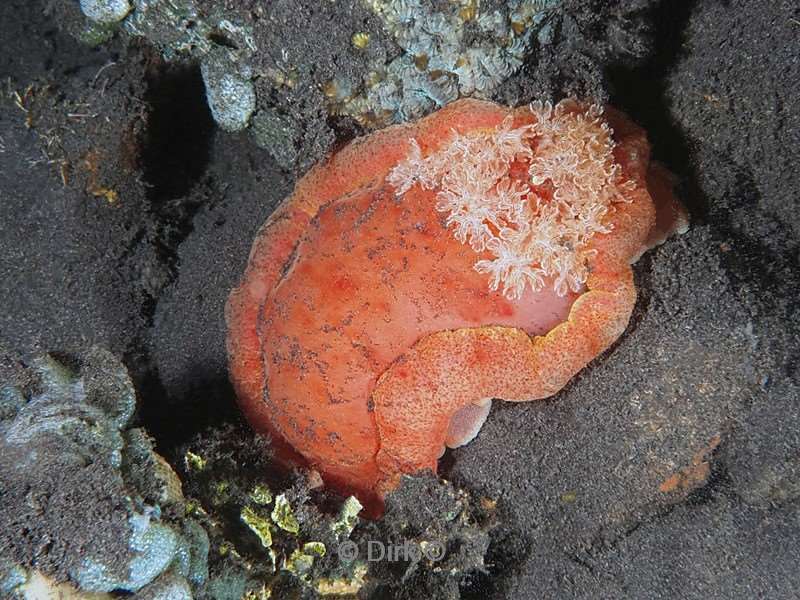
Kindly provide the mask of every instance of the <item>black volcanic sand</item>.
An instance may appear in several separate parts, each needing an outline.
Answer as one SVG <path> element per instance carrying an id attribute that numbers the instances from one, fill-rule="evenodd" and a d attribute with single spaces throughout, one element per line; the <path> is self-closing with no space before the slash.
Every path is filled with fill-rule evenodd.
<path id="1" fill-rule="evenodd" d="M 603 73 L 567 58 L 581 48 L 563 46 L 559 63 L 574 65 L 565 83 L 537 62 L 500 92 L 510 98 L 574 88 L 604 96 L 648 128 L 656 157 L 678 175 L 680 193 L 693 217 L 689 232 L 646 255 L 635 267 L 640 296 L 630 327 L 621 340 L 551 400 L 523 405 L 497 403 L 477 440 L 443 459 L 443 475 L 475 496 L 495 500 L 507 535 L 494 538 L 489 574 L 462 588 L 464 597 L 714 597 L 795 597 L 799 586 L 800 409 L 798 405 L 798 337 L 800 145 L 800 12 L 792 2 L 710 2 L 663 3 L 652 17 L 655 50 L 643 65 L 626 65 L 601 46 L 597 61 L 615 63 Z M 116 40 L 100 50 L 86 49 L 56 28 L 37 3 L 11 0 L 0 4 L 0 247 L 0 343 L 6 364 L 45 350 L 74 350 L 99 342 L 124 358 L 141 392 L 139 417 L 167 456 L 204 427 L 237 417 L 225 368 L 223 306 L 225 297 L 242 272 L 254 233 L 276 204 L 291 191 L 295 175 L 283 172 L 245 137 L 215 131 L 206 108 L 197 68 L 162 65 L 153 49 Z M 582 32 L 593 24 L 585 19 L 568 25 Z M 111 203 L 101 191 L 114 189 L 118 198 Z M 15 89 L 28 113 L 14 105 Z"/>

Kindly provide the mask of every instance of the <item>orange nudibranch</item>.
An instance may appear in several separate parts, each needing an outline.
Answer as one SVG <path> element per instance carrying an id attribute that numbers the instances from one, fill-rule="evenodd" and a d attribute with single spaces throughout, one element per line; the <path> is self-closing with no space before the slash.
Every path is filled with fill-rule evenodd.
<path id="1" fill-rule="evenodd" d="M 672 194 L 668 172 L 651 166 L 646 133 L 619 112 L 568 100 L 513 109 L 482 101 L 460 100 L 417 122 L 394 126 L 354 141 L 305 175 L 258 232 L 244 276 L 226 304 L 230 374 L 243 412 L 256 430 L 270 435 L 279 449 L 319 471 L 330 486 L 355 495 L 378 513 L 383 495 L 395 487 L 401 475 L 435 467 L 444 449 L 470 442 L 486 419 L 493 399 L 525 401 L 550 397 L 619 337 L 626 327 L 637 297 L 630 265 L 647 249 L 686 225 L 686 213 Z"/>

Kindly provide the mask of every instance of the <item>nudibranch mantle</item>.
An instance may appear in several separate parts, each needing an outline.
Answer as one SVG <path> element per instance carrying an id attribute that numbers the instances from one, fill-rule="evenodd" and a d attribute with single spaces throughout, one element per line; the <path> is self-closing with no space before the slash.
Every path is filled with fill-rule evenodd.
<path id="1" fill-rule="evenodd" d="M 381 496 L 395 487 L 401 475 L 436 466 L 445 446 L 460 446 L 475 437 L 495 400 L 524 401 L 550 397 L 624 332 L 637 297 L 630 264 L 672 232 L 686 228 L 686 215 L 673 193 L 668 171 L 651 163 L 645 132 L 619 112 L 569 100 L 510 109 L 485 101 L 460 100 L 417 122 L 391 127 L 354 141 L 306 174 L 258 232 L 242 282 L 230 295 L 226 309 L 230 374 L 242 409 L 253 427 L 271 436 L 283 455 L 315 467 L 329 484 L 379 510 Z"/>

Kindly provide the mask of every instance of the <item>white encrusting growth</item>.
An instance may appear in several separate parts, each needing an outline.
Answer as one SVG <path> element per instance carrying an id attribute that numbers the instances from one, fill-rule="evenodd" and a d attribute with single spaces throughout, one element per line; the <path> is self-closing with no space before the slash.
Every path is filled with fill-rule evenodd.
<path id="1" fill-rule="evenodd" d="M 455 132 L 447 144 L 425 157 L 415 140 L 407 157 L 390 172 L 388 180 L 400 196 L 417 184 L 428 190 L 437 190 L 436 209 L 447 214 L 446 223 L 458 241 L 469 244 L 477 252 L 489 251 L 495 258 L 476 261 L 475 270 L 488 276 L 493 292 L 501 287 L 508 299 L 519 299 L 528 285 L 535 291 L 541 290 L 550 278 L 558 295 L 581 291 L 588 275 L 589 242 L 595 234 L 610 232 L 610 225 L 603 221 L 615 203 L 627 201 L 623 192 L 635 184 L 631 181 L 624 181 L 613 155 L 614 144 L 610 127 L 601 117 L 603 110 L 596 106 L 584 108 L 568 100 L 555 105 L 536 102 L 529 106 L 535 117 L 534 124 L 513 128 L 513 119 L 510 115 L 494 130 L 473 132 L 463 135 Z M 511 177 L 511 169 L 514 162 L 528 165 L 528 180 Z"/>

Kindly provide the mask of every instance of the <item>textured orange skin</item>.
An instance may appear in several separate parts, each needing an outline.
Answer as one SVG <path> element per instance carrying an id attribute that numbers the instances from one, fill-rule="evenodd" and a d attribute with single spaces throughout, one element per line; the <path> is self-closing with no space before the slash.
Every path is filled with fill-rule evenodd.
<path id="1" fill-rule="evenodd" d="M 415 186 L 399 199 L 385 180 L 390 170 L 407 155 L 411 139 L 416 139 L 424 154 L 450 138 L 452 132 L 496 127 L 511 112 L 518 127 L 534 119 L 528 108 L 513 110 L 483 101 L 461 100 L 415 123 L 392 127 L 353 142 L 307 174 L 258 232 L 241 285 L 232 291 L 226 309 L 230 371 L 241 408 L 254 428 L 271 436 L 285 458 L 295 458 L 319 470 L 330 486 L 356 495 L 377 513 L 382 495 L 396 486 L 401 474 L 436 467 L 452 415 L 462 407 L 489 398 L 522 401 L 545 398 L 558 392 L 577 372 L 610 346 L 626 328 L 636 297 L 630 263 L 646 249 L 648 241 L 665 237 L 653 234 L 656 210 L 648 189 L 649 146 L 643 131 L 618 112 L 608 109 L 605 116 L 615 131 L 615 159 L 636 186 L 607 218 L 614 230 L 592 238 L 593 257 L 585 292 L 559 298 L 549 289 L 535 294 L 529 290 L 516 302 L 488 290 L 488 279 L 472 269 L 481 256 L 455 240 L 435 208 L 435 193 Z M 680 210 L 663 176 L 649 178 L 660 194 Z"/>

